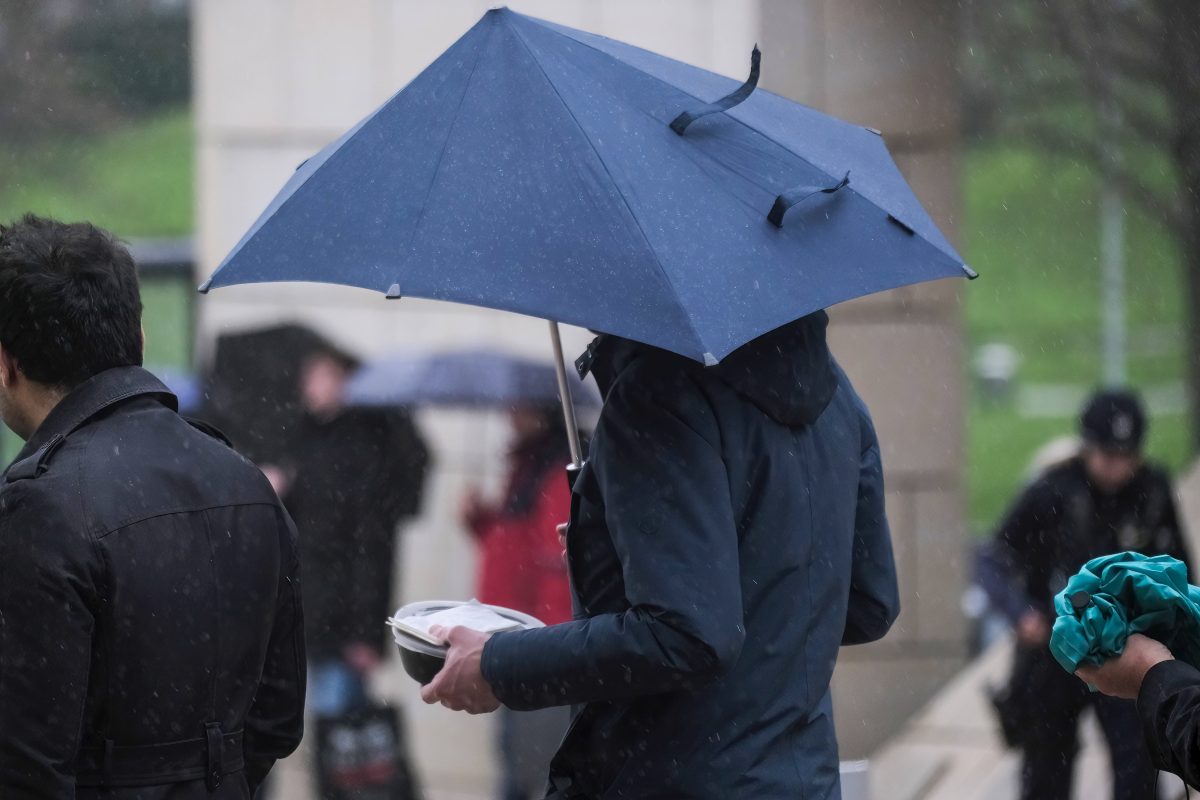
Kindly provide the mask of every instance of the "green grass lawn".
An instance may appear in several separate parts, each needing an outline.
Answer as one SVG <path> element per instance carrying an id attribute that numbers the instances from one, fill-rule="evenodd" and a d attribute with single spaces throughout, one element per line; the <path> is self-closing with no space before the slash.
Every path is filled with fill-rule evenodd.
<path id="1" fill-rule="evenodd" d="M 16 146 L 0 145 L 0 221 L 8 222 L 29 211 L 68 221 L 89 220 L 107 228 L 123 238 L 189 236 L 193 230 L 193 138 L 191 113 L 181 111 L 94 137 L 65 137 Z M 195 301 L 194 280 L 143 278 L 144 326 L 147 334 L 146 365 L 186 368 L 191 362 L 190 305 Z M 0 448 L 7 457 L 15 454 L 17 442 L 0 440 Z"/>
<path id="2" fill-rule="evenodd" d="M 193 140 L 191 115 L 185 109 L 138 125 L 118 129 L 99 137 L 62 137 L 24 145 L 0 147 L 0 220 L 9 221 L 29 211 L 68 221 L 89 220 L 109 229 L 123 238 L 188 236 L 193 231 Z M 144 322 L 147 334 L 147 364 L 182 367 L 190 363 L 189 304 L 194 300 L 192 281 L 153 279 L 143 280 Z"/>
<path id="3" fill-rule="evenodd" d="M 982 277 L 965 288 L 965 316 L 971 350 L 988 341 L 1006 342 L 1019 350 L 1022 359 L 1018 374 L 1019 382 L 1096 385 L 1101 381 L 1101 297 L 1095 176 L 1084 168 L 1036 154 L 999 147 L 976 147 L 968 153 L 965 174 L 965 256 Z M 1179 260 L 1174 241 L 1157 223 L 1133 209 L 1127 218 L 1127 309 L 1130 333 L 1130 377 L 1132 385 L 1146 387 L 1181 381 L 1183 375 L 1182 324 L 1184 317 Z M 1074 418 L 1022 419 L 1013 407 L 991 407 L 973 396 L 968 415 L 969 510 L 972 529 L 979 534 L 989 530 L 1020 483 L 1031 455 L 1047 440 L 1074 431 Z M 1178 471 L 1188 460 L 1185 420 L 1181 415 L 1161 415 L 1152 420 L 1148 453 Z"/>
<path id="4" fill-rule="evenodd" d="M 29 210 L 70 221 L 90 220 L 124 237 L 189 235 L 193 229 L 193 148 L 192 117 L 183 110 L 138 125 L 122 128 L 99 137 L 69 137 L 45 140 L 31 145 L 0 147 L 0 220 L 10 220 Z"/>

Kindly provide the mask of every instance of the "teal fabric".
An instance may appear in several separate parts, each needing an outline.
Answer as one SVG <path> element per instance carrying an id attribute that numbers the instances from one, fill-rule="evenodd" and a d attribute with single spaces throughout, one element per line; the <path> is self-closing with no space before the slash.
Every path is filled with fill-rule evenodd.
<path id="1" fill-rule="evenodd" d="M 1093 559 L 1068 581 L 1066 588 L 1055 597 L 1054 606 L 1057 615 L 1050 643 L 1051 653 L 1064 669 L 1073 674 L 1080 665 L 1097 665 L 1123 652 L 1128 637 L 1134 633 L 1143 633 L 1166 644 L 1179 659 L 1200 668 L 1200 588 L 1188 584 L 1187 567 L 1183 562 L 1168 556 L 1149 557 L 1135 552 L 1125 552 Z"/>

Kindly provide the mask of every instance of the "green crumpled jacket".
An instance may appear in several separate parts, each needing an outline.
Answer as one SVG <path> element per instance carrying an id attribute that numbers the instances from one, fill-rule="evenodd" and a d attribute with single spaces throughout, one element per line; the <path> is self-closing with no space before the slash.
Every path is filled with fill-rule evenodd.
<path id="1" fill-rule="evenodd" d="M 1123 552 L 1093 559 L 1068 581 L 1067 586 L 1055 597 L 1054 605 L 1057 615 L 1050 643 L 1051 653 L 1064 669 L 1073 674 L 1080 665 L 1097 665 L 1123 652 L 1128 637 L 1134 633 L 1143 633 L 1166 644 L 1177 658 L 1200 669 L 1200 587 L 1188 585 L 1186 564 L 1167 555 L 1150 557 L 1134 552 Z"/>

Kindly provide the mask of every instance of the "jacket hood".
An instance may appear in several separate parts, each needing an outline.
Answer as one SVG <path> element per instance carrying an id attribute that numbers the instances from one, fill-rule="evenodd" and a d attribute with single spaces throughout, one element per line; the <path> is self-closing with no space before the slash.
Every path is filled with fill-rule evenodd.
<path id="1" fill-rule="evenodd" d="M 777 422 L 792 427 L 806 425 L 816 420 L 832 399 L 838 380 L 835 364 L 826 342 L 827 314 L 819 311 L 776 329 L 746 344 L 712 367 L 704 367 L 682 356 L 676 357 L 715 376 Z M 641 353 L 658 349 L 628 340 L 602 334 L 576 363 L 581 377 L 592 372 L 604 397 L 620 372 Z"/>
<path id="2" fill-rule="evenodd" d="M 777 422 L 793 427 L 806 425 L 816 420 L 831 401 L 837 385 L 837 377 L 832 356 L 826 343 L 827 314 L 821 310 L 761 336 L 736 350 L 717 365 L 710 368 L 719 378 Z"/>

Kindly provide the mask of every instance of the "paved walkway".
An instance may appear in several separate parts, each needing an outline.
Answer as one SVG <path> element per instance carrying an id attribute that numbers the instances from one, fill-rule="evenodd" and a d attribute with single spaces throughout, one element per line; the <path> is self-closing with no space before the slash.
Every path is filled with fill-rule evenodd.
<path id="1" fill-rule="evenodd" d="M 872 800 L 1012 800 L 1017 797 L 1018 755 L 1002 745 L 985 693 L 986 687 L 1003 682 L 1011 662 L 1011 644 L 1004 640 L 962 672 L 904 727 L 903 731 L 876 754 L 871 763 Z M 1074 800 L 1101 800 L 1110 797 L 1109 759 L 1097 726 L 1089 714 L 1083 725 L 1082 752 L 1076 766 Z M 1160 782 L 1160 796 L 1173 799 L 1184 796 L 1181 782 L 1166 774 Z"/>

